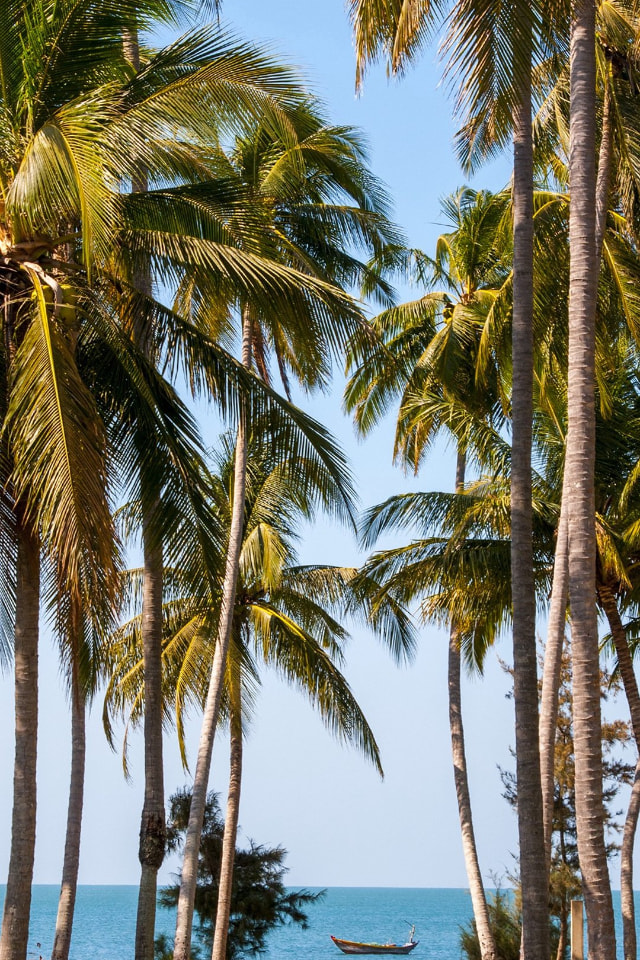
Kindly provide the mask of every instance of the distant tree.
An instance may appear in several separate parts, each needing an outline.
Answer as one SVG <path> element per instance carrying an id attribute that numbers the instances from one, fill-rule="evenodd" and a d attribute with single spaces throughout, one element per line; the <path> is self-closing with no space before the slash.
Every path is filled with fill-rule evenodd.
<path id="1" fill-rule="evenodd" d="M 498 888 L 493 895 L 488 896 L 488 905 L 489 921 L 493 938 L 495 943 L 496 957 L 500 960 L 519 960 L 521 941 L 521 918 L 518 904 L 510 892 Z M 460 945 L 463 956 L 468 960 L 482 960 L 482 954 L 475 919 L 472 919 L 468 925 L 460 928 Z"/>
<path id="2" fill-rule="evenodd" d="M 298 924 L 306 930 L 308 919 L 305 908 L 324 895 L 324 891 L 313 893 L 305 890 L 287 891 L 284 883 L 286 851 L 281 847 L 270 848 L 250 841 L 249 848 L 236 850 L 227 951 L 228 959 L 253 956 L 265 952 L 267 936 L 275 928 L 289 922 Z M 211 953 L 216 913 L 224 828 L 217 795 L 211 791 L 207 796 L 198 862 L 198 874 L 195 909 L 198 919 L 196 934 L 206 952 Z M 168 830 L 168 851 L 176 851 L 182 847 L 188 824 L 191 792 L 185 788 L 171 795 L 169 803 Z M 180 888 L 178 883 L 160 891 L 159 902 L 162 907 L 176 907 Z M 165 936 L 156 939 L 156 960 L 171 960 L 173 955 Z M 192 947 L 192 957 L 196 956 L 197 947 Z"/>

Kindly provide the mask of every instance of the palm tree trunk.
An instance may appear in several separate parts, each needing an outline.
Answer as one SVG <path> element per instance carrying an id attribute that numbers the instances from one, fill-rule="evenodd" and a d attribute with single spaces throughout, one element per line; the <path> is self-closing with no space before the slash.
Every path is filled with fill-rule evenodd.
<path id="1" fill-rule="evenodd" d="M 36 773 L 38 706 L 38 632 L 40 573 L 39 541 L 36 534 L 19 518 L 17 524 L 17 568 L 14 658 L 15 668 L 15 764 L 14 768 L 12 825 L 10 856 L 0 941 L 0 960 L 25 960 L 28 942 L 36 825 Z"/>
<path id="2" fill-rule="evenodd" d="M 596 553 L 594 473 L 595 449 L 595 318 L 597 283 L 595 203 L 596 199 L 595 141 L 595 0 L 575 0 L 571 35 L 570 126 L 570 251 L 568 429 L 565 472 L 569 513 L 569 593 L 571 602 L 577 839 L 587 918 L 590 959 L 595 960 L 615 960 L 615 937 L 612 901 L 603 828 L 603 817 L 600 696 L 597 616 L 595 591 Z"/>
<path id="3" fill-rule="evenodd" d="M 77 656 L 74 656 L 72 663 L 71 694 L 71 735 L 72 739 L 71 770 L 68 813 L 62 879 L 51 960 L 68 960 L 74 915 L 79 864 L 84 788 L 86 745 L 85 729 L 86 701 L 80 686 Z"/>
<path id="4" fill-rule="evenodd" d="M 623 946 L 624 960 L 636 960 L 637 954 L 637 938 L 635 920 L 635 909 L 633 883 L 633 856 L 638 820 L 640 813 L 640 759 L 636 765 L 630 800 L 624 825 L 621 853 L 620 880 L 621 888 L 621 906 L 623 929 Z"/>
<path id="5" fill-rule="evenodd" d="M 243 751 L 240 676 L 238 665 L 233 664 L 230 674 L 231 717 L 230 724 L 230 776 L 222 848 L 217 907 L 212 952 L 212 960 L 225 960 L 230 916 L 233 878 L 241 789 Z"/>
<path id="6" fill-rule="evenodd" d="M 523 62 L 528 51 L 529 69 L 521 79 L 514 119 L 513 227 L 514 237 L 512 360 L 512 407 L 511 556 L 513 614 L 513 642 L 516 761 L 520 863 L 522 886 L 522 952 L 524 960 L 549 960 L 548 888 L 543 825 L 540 767 L 536 640 L 535 635 L 535 594 L 533 569 L 531 460 L 533 405 L 533 151 L 531 113 L 531 26 L 519 42 Z"/>
<path id="7" fill-rule="evenodd" d="M 559 934 L 558 945 L 556 955 L 556 960 L 565 960 L 565 956 L 568 938 L 568 904 L 567 899 L 564 895 L 561 897 L 560 912 Z"/>
<path id="8" fill-rule="evenodd" d="M 137 914 L 135 960 L 154 960 L 155 918 L 157 894 L 157 875 L 164 858 L 166 842 L 166 829 L 164 801 L 162 706 L 162 618 L 163 556 L 162 545 L 153 529 L 155 511 L 160 510 L 160 499 L 157 495 L 154 508 L 148 507 L 144 510 L 143 523 L 144 573 L 143 590 L 142 627 L 145 708 L 144 721 L 145 761 L 145 792 L 139 839 L 139 858 L 141 869 Z"/>
<path id="9" fill-rule="evenodd" d="M 554 773 L 555 745 L 557 728 L 558 700 L 566 622 L 568 595 L 568 528 L 566 507 L 562 507 L 558 529 L 545 653 L 540 708 L 540 757 L 543 805 L 543 824 L 547 872 L 550 871 L 555 780 Z"/>
<path id="10" fill-rule="evenodd" d="M 202 724 L 187 832 L 185 839 L 180 891 L 178 900 L 174 949 L 174 960 L 189 960 L 200 841 L 215 732 L 224 680 L 228 648 L 231 635 L 240 556 L 243 536 L 248 441 L 246 415 L 242 410 L 239 419 L 236 444 L 232 514 L 216 646 Z M 251 364 L 251 335 L 252 325 L 249 310 L 246 306 L 243 312 L 242 341 L 242 364 L 248 368 Z"/>
<path id="11" fill-rule="evenodd" d="M 142 628 L 144 680 L 145 793 L 139 835 L 139 858 L 141 869 L 136 925 L 135 960 L 153 960 L 158 871 L 164 859 L 166 844 L 166 824 L 164 802 L 162 707 L 162 624 L 163 548 L 154 529 L 154 520 L 161 508 L 161 496 L 150 478 L 141 477 L 143 508 L 143 550 L 144 556 Z M 141 68 L 137 27 L 134 22 L 123 34 L 124 55 L 137 72 Z M 148 327 L 139 319 L 135 326 L 134 337 L 141 350 L 149 357 L 152 350 Z M 134 279 L 135 288 L 149 297 L 152 293 L 151 273 L 148 267 L 138 271 Z M 132 192 L 147 192 L 148 178 L 142 173 L 132 184 Z"/>
<path id="12" fill-rule="evenodd" d="M 606 82 L 604 96 L 602 124 L 596 188 L 596 262 L 599 272 L 601 264 L 603 244 L 609 207 L 610 182 L 613 150 L 613 133 L 612 100 L 609 82 Z"/>
<path id="13" fill-rule="evenodd" d="M 450 626 L 448 670 L 449 716 L 454 777 L 465 863 L 482 960 L 494 960 L 496 952 L 484 887 L 480 870 L 474 831 L 467 768 L 461 701 L 461 658 L 458 627 L 453 619 Z M 463 492 L 466 461 L 465 453 L 458 447 L 455 492 Z M 212 960 L 224 960 L 221 955 Z"/>
<path id="14" fill-rule="evenodd" d="M 615 597 L 610 587 L 605 584 L 598 584 L 598 596 L 608 622 L 618 661 L 618 667 L 623 684 L 630 712 L 633 735 L 637 746 L 640 750 L 640 694 L 625 629 L 621 619 Z"/>
<path id="15" fill-rule="evenodd" d="M 567 523 L 568 509 L 563 485 L 561 509 L 555 558 L 544 665 L 540 714 L 540 741 L 544 836 L 547 860 L 550 865 L 553 813 L 554 779 L 554 752 L 562 655 L 565 633 L 568 596 L 568 536 Z M 606 85 L 596 188 L 596 262 L 600 268 L 608 208 L 613 144 L 612 103 L 609 85 Z"/>
<path id="16" fill-rule="evenodd" d="M 609 625 L 618 661 L 618 666 L 630 711 L 632 728 L 637 750 L 640 751 L 640 694 L 625 629 L 622 623 L 614 594 L 607 585 L 599 584 L 598 594 Z M 621 899 L 622 903 L 624 956 L 625 960 L 636 960 L 635 910 L 633 892 L 633 852 L 640 800 L 640 789 L 635 780 L 625 821 L 621 854 Z"/>

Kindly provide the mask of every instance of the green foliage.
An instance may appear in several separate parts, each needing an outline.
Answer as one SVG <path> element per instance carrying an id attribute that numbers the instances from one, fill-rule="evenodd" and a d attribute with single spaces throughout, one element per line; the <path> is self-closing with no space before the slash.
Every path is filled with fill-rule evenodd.
<path id="1" fill-rule="evenodd" d="M 516 902 L 512 893 L 498 889 L 488 899 L 489 921 L 495 943 L 497 960 L 519 960 L 521 940 L 521 919 Z M 463 955 L 469 960 L 482 960 L 480 947 L 475 920 L 471 920 L 468 926 L 460 928 L 460 944 Z"/>
<path id="2" fill-rule="evenodd" d="M 155 960 L 173 960 L 173 950 L 169 939 L 166 935 L 162 934 L 155 939 L 155 945 L 154 954 Z M 202 952 L 198 946 L 192 944 L 191 953 L 191 960 L 201 960 L 202 956 Z"/>
<path id="3" fill-rule="evenodd" d="M 420 299 L 388 308 L 371 321 L 376 340 L 365 339 L 361 330 L 351 342 L 347 361 L 350 378 L 345 393 L 345 406 L 353 415 L 359 432 L 368 434 L 395 402 L 399 403 L 393 456 L 407 468 L 418 470 L 437 433 L 444 430 L 453 436 L 460 449 L 483 461 L 490 427 L 490 447 L 497 446 L 507 404 L 504 393 L 505 332 L 511 294 L 509 195 L 462 188 L 441 202 L 442 218 L 451 229 L 438 238 L 433 258 L 418 250 L 386 249 L 377 267 L 385 273 L 393 272 L 425 289 Z"/>
<path id="4" fill-rule="evenodd" d="M 521 935 L 522 927 L 520 891 L 503 891 L 499 886 L 488 899 L 489 920 L 495 943 L 497 960 L 519 960 L 521 947 Z M 468 960 L 481 960 L 481 953 L 475 920 L 470 920 L 468 927 L 460 927 L 460 942 L 462 953 Z M 550 957 L 557 957 L 560 929 L 552 915 L 550 919 Z"/>
<path id="5" fill-rule="evenodd" d="M 250 841 L 248 849 L 236 849 L 227 952 L 228 959 L 252 956 L 265 952 L 268 934 L 277 927 L 289 923 L 295 923 L 306 929 L 308 920 L 306 908 L 323 896 L 324 892 L 312 893 L 306 890 L 287 891 L 284 884 L 286 850 L 281 847 L 270 848 Z M 204 949 L 210 954 L 215 923 L 224 825 L 216 794 L 209 792 L 206 804 L 198 864 L 198 882 L 194 909 L 198 917 L 197 936 Z M 191 796 L 187 789 L 181 789 L 171 796 L 168 823 L 168 850 L 173 851 L 181 848 L 187 828 Z M 161 890 L 159 903 L 165 907 L 175 907 L 180 889 L 177 885 Z M 170 960 L 172 955 L 165 937 L 156 939 L 156 960 Z M 197 955 L 192 947 L 192 957 Z"/>
<path id="6" fill-rule="evenodd" d="M 313 487 L 324 485 L 323 473 L 311 459 L 286 458 L 256 436 L 251 438 L 249 449 L 244 525 L 231 655 L 242 659 L 244 716 L 250 717 L 252 695 L 259 684 L 260 663 L 270 667 L 307 697 L 334 736 L 357 747 L 382 773 L 378 744 L 341 670 L 349 623 L 359 623 L 381 638 L 397 660 L 410 659 L 416 646 L 413 624 L 403 605 L 392 598 L 378 599 L 379 583 L 354 568 L 299 564 L 296 551 L 301 525 L 316 516 L 316 497 Z M 191 706 L 201 710 L 206 698 L 229 530 L 235 449 L 228 436 L 215 456 L 216 472 L 208 475 L 208 497 L 211 516 L 211 543 L 205 546 L 210 555 L 211 583 L 193 546 L 194 534 L 187 516 L 180 527 L 186 551 L 165 568 L 163 675 L 166 718 L 174 716 L 180 743 L 184 751 L 184 714 Z M 121 715 L 129 728 L 140 724 L 143 715 L 144 697 L 141 633 L 141 571 L 130 571 L 127 584 L 133 617 L 113 635 L 109 652 L 111 671 L 105 701 L 105 721 L 110 732 L 114 718 Z M 223 695 L 222 718 L 227 717 L 227 698 Z"/>

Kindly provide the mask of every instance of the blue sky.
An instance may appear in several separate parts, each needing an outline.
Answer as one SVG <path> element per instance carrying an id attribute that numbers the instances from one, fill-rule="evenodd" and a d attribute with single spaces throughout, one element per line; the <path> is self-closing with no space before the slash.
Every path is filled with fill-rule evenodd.
<path id="1" fill-rule="evenodd" d="M 446 694 L 446 636 L 425 628 L 415 664 L 398 670 L 378 643 L 357 631 L 349 651 L 346 673 L 379 741 L 386 775 L 383 783 L 355 752 L 334 742 L 303 699 L 275 678 L 266 677 L 246 751 L 241 827 L 245 836 L 288 848 L 291 884 L 330 885 L 466 886 L 450 762 Z M 438 232 L 439 199 L 465 182 L 450 145 L 454 131 L 434 49 L 400 82 L 388 82 L 382 66 L 369 71 L 362 96 L 355 97 L 353 46 L 343 0 L 225 0 L 222 20 L 245 38 L 267 42 L 301 69 L 327 104 L 332 120 L 361 127 L 369 140 L 372 170 L 390 187 L 396 217 L 412 244 L 429 251 Z M 507 678 L 493 655 L 482 678 L 464 680 L 464 704 L 472 793 L 481 863 L 485 874 L 503 875 L 514 866 L 510 852 L 516 849 L 514 817 L 502 797 L 497 764 L 512 766 L 513 718 Z M 98 701 L 90 723 L 81 883 L 137 883 L 137 837 L 143 788 L 141 736 L 135 735 L 132 750 L 133 782 L 124 782 L 119 757 L 109 750 L 102 735 Z M 46 649 L 42 658 L 42 715 L 39 769 L 40 799 L 35 882 L 59 882 L 66 814 L 69 751 L 67 708 L 54 652 Z M 364 507 L 407 489 L 451 489 L 454 467 L 450 451 L 438 445 L 419 478 L 407 478 L 391 466 L 391 423 L 386 423 L 363 444 L 341 411 L 342 383 L 338 377 L 333 394 L 309 404 L 314 415 L 328 424 L 350 455 Z M 2 678 L 0 766 L 4 773 L 0 788 L 0 877 L 6 875 L 11 798 L 12 730 L 11 677 Z M 301 553 L 306 562 L 355 563 L 360 557 L 351 533 L 325 523 L 307 531 Z M 498 189 L 509 180 L 509 157 L 476 176 L 475 185 Z M 172 737 L 167 738 L 167 792 L 186 782 Z M 219 736 L 215 751 L 211 786 L 224 792 L 227 763 L 225 736 Z M 199 724 L 196 717 L 190 725 L 191 757 L 195 754 Z M 509 660 L 509 643 L 503 642 L 498 654 Z M 161 877 L 166 880 L 176 864 L 166 864 Z"/>

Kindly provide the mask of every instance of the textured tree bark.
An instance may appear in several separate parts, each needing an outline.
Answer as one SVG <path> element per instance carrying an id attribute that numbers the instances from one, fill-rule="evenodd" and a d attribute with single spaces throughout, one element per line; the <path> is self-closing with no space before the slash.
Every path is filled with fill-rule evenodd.
<path id="1" fill-rule="evenodd" d="M 531 111 L 531 67 L 521 80 L 514 120 L 513 225 L 514 243 L 512 354 L 512 406 L 511 557 L 513 613 L 513 642 L 516 761 L 520 863 L 522 887 L 522 960 L 549 960 L 548 889 L 543 825 L 540 762 L 535 616 L 536 612 L 533 567 L 531 457 L 533 405 L 533 153 Z M 531 32 L 520 41 L 527 46 L 530 61 Z"/>
<path id="2" fill-rule="evenodd" d="M 561 510 L 558 533 L 545 653 L 540 714 L 540 742 L 544 832 L 548 869 L 550 865 L 554 783 L 554 751 L 562 652 L 565 633 L 568 597 L 568 534 L 567 525 L 568 509 L 563 485 Z M 606 85 L 596 190 L 596 262 L 600 270 L 608 210 L 613 144 L 613 127 L 610 88 Z"/>
<path id="3" fill-rule="evenodd" d="M 83 805 L 86 746 L 85 728 L 86 706 L 85 697 L 79 682 L 77 656 L 72 662 L 71 696 L 71 740 L 72 744 L 69 800 L 65 846 L 61 887 L 59 899 L 54 942 L 51 960 L 68 960 L 71 941 L 78 879 Z"/>
<path id="4" fill-rule="evenodd" d="M 625 960 L 636 960 L 637 950 L 635 924 L 635 909 L 633 891 L 633 852 L 640 800 L 640 787 L 637 783 L 638 764 L 624 827 L 621 854 L 621 898 L 623 921 L 623 946 Z M 625 630 L 619 612 L 615 597 L 610 587 L 604 584 L 598 584 L 598 594 L 609 625 L 617 656 L 619 669 L 630 711 L 632 728 L 637 751 L 640 751 L 640 694 Z"/>
<path id="5" fill-rule="evenodd" d="M 633 856 L 638 820 L 640 813 L 640 759 L 636 766 L 631 795 L 624 826 L 621 853 L 620 881 L 621 887 L 621 906 L 623 929 L 623 944 L 624 960 L 637 960 L 637 936 L 636 932 L 633 881 Z"/>
<path id="6" fill-rule="evenodd" d="M 230 728 L 230 773 L 218 890 L 218 900 L 212 950 L 212 960 L 225 960 L 230 916 L 234 866 L 241 792 L 243 750 L 242 733 L 241 693 L 239 668 L 234 664 L 228 675 L 230 676 L 231 715 Z"/>
<path id="7" fill-rule="evenodd" d="M 453 619 L 450 626 L 448 669 L 449 715 L 454 777 L 460 824 L 464 859 L 468 879 L 473 911 L 480 947 L 482 960 L 495 960 L 496 949 L 489 919 L 489 913 L 479 863 L 475 838 L 468 778 L 461 701 L 461 659 L 458 629 Z M 456 468 L 456 493 L 464 490 L 465 467 L 465 455 L 459 447 Z M 223 956 L 214 956 L 212 960 L 224 960 Z"/>
<path id="8" fill-rule="evenodd" d="M 615 597 L 611 589 L 608 585 L 601 583 L 598 587 L 598 594 L 602 608 L 607 618 L 618 661 L 618 666 L 630 712 L 633 735 L 638 747 L 640 743 L 640 694 L 625 629 L 621 619 Z"/>
<path id="9" fill-rule="evenodd" d="M 15 665 L 15 761 L 13 787 L 13 803 L 10 856 L 0 941 L 0 960 L 25 960 L 27 953 L 36 828 L 36 773 L 38 706 L 38 662 L 40 571 L 39 541 L 37 535 L 19 518 L 17 524 L 17 570 L 14 659 Z"/>
<path id="10" fill-rule="evenodd" d="M 187 833 L 185 839 L 180 890 L 177 908 L 174 960 L 189 960 L 197 876 L 198 856 L 214 740 L 224 679 L 228 649 L 231 634 L 240 556 L 243 536 L 247 459 L 247 426 L 244 415 L 241 411 L 237 432 L 232 513 L 216 645 L 201 731 Z M 251 364 L 251 336 L 252 324 L 249 309 L 243 309 L 242 364 L 248 368 Z"/>
<path id="11" fill-rule="evenodd" d="M 601 723 L 597 616 L 595 591 L 596 555 L 594 476 L 595 450 L 595 320 L 597 280 L 595 207 L 596 203 L 595 56 L 595 0 L 575 0 L 571 35 L 570 126 L 570 254 L 568 410 L 568 430 L 565 473 L 569 514 L 569 590 L 571 606 L 577 838 L 584 893 L 591 960 L 615 960 L 616 951 L 612 900 L 603 830 L 602 803 Z"/>
<path id="12" fill-rule="evenodd" d="M 556 953 L 556 960 L 565 960 L 568 937 L 568 917 L 567 902 L 564 896 L 561 901 L 560 910 L 560 920 L 558 946 Z"/>
<path id="13" fill-rule="evenodd" d="M 598 271 L 600 271 L 602 256 L 602 251 L 609 207 L 610 184 L 613 149 L 613 133 L 612 102 L 609 81 L 605 87 L 602 124 L 596 188 L 596 262 Z"/>
<path id="14" fill-rule="evenodd" d="M 157 890 L 157 875 L 164 858 L 166 842 L 166 828 L 164 802 L 164 790 L 162 710 L 162 618 L 163 556 L 162 547 L 153 531 L 153 510 L 147 509 L 143 518 L 144 576 L 143 589 L 142 627 L 145 711 L 144 717 L 145 765 L 145 791 L 139 838 L 139 859 L 141 866 L 141 876 L 138 899 L 135 954 L 136 960 L 153 960 Z M 155 510 L 160 509 L 160 496 L 155 499 Z"/>
<path id="15" fill-rule="evenodd" d="M 568 595 L 568 553 L 567 510 L 562 506 L 558 529 L 544 663 L 540 709 L 540 758 L 543 804 L 543 823 L 547 876 L 550 870 L 554 790 L 554 766 L 559 687 L 560 683 L 562 656 L 565 635 Z"/>
<path id="16" fill-rule="evenodd" d="M 161 491 L 154 489 L 153 478 L 141 477 L 141 487 L 143 494 L 143 550 L 144 558 L 142 625 L 144 680 L 145 791 L 139 835 L 139 858 L 141 869 L 136 925 L 135 960 L 153 960 L 158 871 L 164 859 L 166 844 L 166 821 L 164 805 L 164 786 L 162 726 L 162 623 L 163 549 L 154 530 L 154 519 L 161 508 Z M 135 23 L 122 34 L 124 55 L 136 72 L 141 66 L 137 28 Z M 138 317 L 133 332 L 137 344 L 146 355 L 151 355 L 152 346 L 147 325 Z M 142 293 L 151 296 L 152 286 L 150 266 L 136 272 L 133 285 Z M 147 192 L 148 180 L 144 172 L 132 184 L 132 192 Z M 149 442 L 149 437 L 139 437 L 141 445 Z"/>

